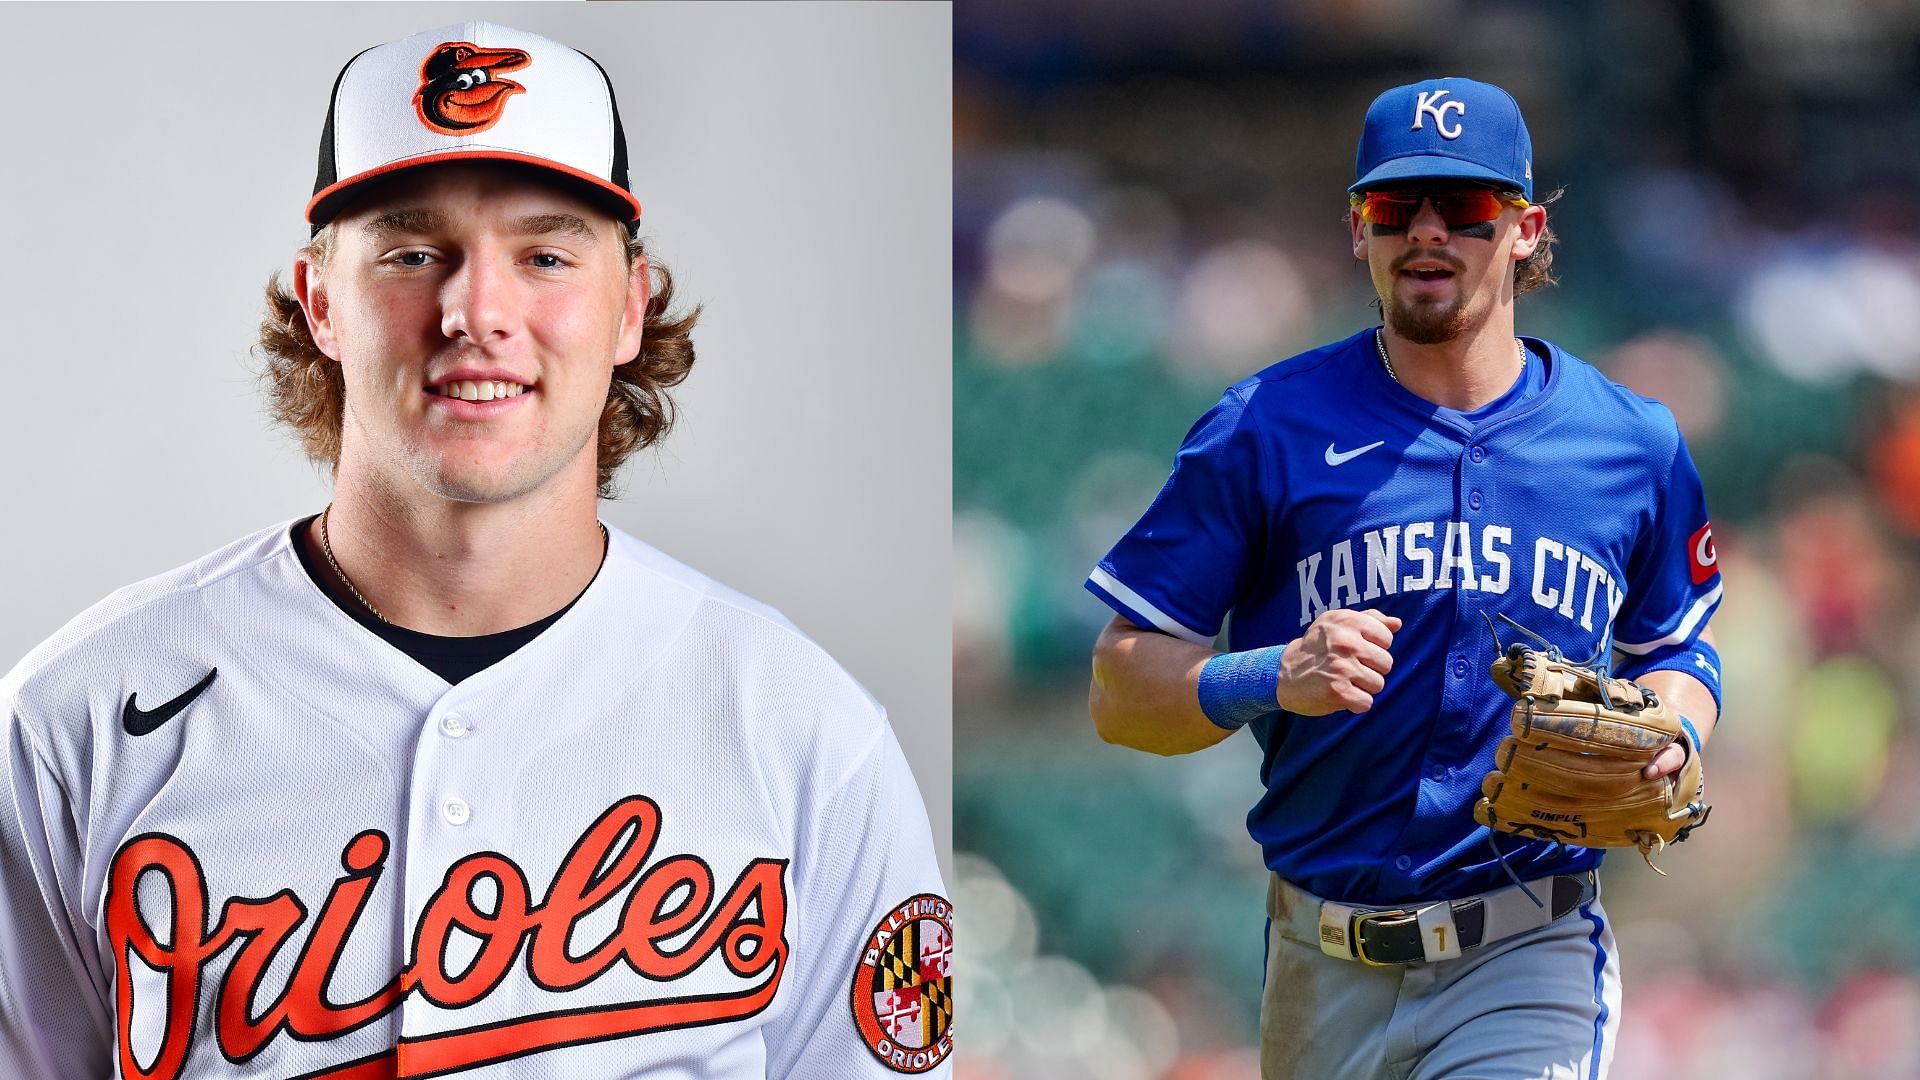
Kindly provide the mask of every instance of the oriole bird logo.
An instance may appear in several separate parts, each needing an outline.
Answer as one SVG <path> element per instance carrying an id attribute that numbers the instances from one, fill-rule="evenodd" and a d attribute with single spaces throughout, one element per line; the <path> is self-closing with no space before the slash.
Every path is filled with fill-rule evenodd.
<path id="1" fill-rule="evenodd" d="M 466 41 L 443 43 L 427 57 L 422 66 L 422 85 L 412 97 L 420 118 L 430 129 L 443 134 L 456 135 L 483 131 L 499 122 L 507 100 L 514 94 L 525 92 L 524 86 L 500 76 L 504 73 L 527 67 L 532 61 L 525 51 L 514 49 L 484 49 Z"/>

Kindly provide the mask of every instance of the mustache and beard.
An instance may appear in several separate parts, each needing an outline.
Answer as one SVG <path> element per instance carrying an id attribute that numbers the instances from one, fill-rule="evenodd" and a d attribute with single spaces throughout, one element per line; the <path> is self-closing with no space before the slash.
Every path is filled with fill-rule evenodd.
<path id="1" fill-rule="evenodd" d="M 1463 262 L 1444 252 L 1411 251 L 1396 261 L 1392 268 L 1396 281 L 1402 268 L 1409 263 L 1418 260 L 1443 264 L 1453 273 L 1456 286 L 1450 298 L 1423 296 L 1404 301 L 1392 289 L 1382 299 L 1382 316 L 1400 337 L 1416 344 L 1429 345 L 1450 341 L 1464 333 L 1474 322 L 1476 312 L 1468 312 L 1469 289 L 1458 287 L 1466 268 Z"/>
<path id="2" fill-rule="evenodd" d="M 1424 297 L 1403 303 L 1391 289 L 1381 300 L 1383 317 L 1399 336 L 1415 344 L 1430 345 L 1450 341 L 1464 333 L 1485 312 L 1467 310 L 1470 289 L 1458 286 L 1450 299 Z M 1391 267 L 1395 280 L 1405 266 L 1417 260 L 1439 263 L 1452 270 L 1457 286 L 1467 269 L 1464 262 L 1448 252 L 1415 250 L 1404 253 Z M 1458 236 L 1493 241 L 1495 232 L 1494 223 L 1490 221 L 1456 227 L 1451 231 Z M 1372 224 L 1373 233 L 1383 235 L 1404 235 L 1405 229 Z"/>

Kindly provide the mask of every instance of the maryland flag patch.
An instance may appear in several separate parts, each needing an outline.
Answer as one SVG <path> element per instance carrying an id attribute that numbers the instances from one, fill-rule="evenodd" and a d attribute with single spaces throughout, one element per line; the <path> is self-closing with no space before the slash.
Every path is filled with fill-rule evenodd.
<path id="1" fill-rule="evenodd" d="M 952 1055 L 952 933 L 951 906 L 943 897 L 922 893 L 906 900 L 886 915 L 868 936 L 853 978 L 851 1005 L 856 1025 L 865 1043 L 881 1062 L 896 1072 L 911 1074 L 926 1072 Z"/>

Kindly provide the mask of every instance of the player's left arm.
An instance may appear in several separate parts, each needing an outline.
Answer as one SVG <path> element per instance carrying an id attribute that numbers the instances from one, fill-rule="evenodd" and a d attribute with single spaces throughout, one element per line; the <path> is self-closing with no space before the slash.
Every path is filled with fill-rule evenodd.
<path id="1" fill-rule="evenodd" d="M 890 727 L 883 724 L 879 737 L 849 777 L 808 813 L 793 876 L 798 914 L 784 1005 L 766 1027 L 768 1080 L 876 1080 L 905 1074 L 944 1080 L 951 1076 L 953 914 L 937 863 L 926 810 L 908 764 Z"/>
<path id="2" fill-rule="evenodd" d="M 1704 747 L 1719 718 L 1721 698 L 1719 655 L 1708 624 L 1724 593 L 1703 486 L 1683 437 L 1674 428 L 1672 456 L 1663 475 L 1654 476 L 1657 494 L 1651 528 L 1643 535 L 1628 566 L 1627 599 L 1613 627 L 1613 643 L 1621 658 L 1614 671 L 1647 686 L 1690 724 L 1697 743 Z M 1650 779 L 1674 773 L 1686 762 L 1685 746 L 1673 745 L 1662 751 L 1643 773 Z"/>
<path id="3" fill-rule="evenodd" d="M 1637 680 L 1653 691 L 1693 724 L 1702 749 L 1710 739 L 1719 715 L 1719 705 L 1709 687 L 1699 679 L 1680 670 L 1660 669 L 1648 673 Z M 1686 761 L 1685 748 L 1675 743 L 1662 751 L 1642 774 L 1650 779 L 1677 772 Z M 1698 639 L 1711 647 L 1715 644 L 1710 628 L 1702 628 Z"/>

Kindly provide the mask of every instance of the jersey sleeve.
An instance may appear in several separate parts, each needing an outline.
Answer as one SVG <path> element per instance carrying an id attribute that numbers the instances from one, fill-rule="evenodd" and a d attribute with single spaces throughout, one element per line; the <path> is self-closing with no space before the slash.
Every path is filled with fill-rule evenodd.
<path id="1" fill-rule="evenodd" d="M 952 913 L 939 872 L 926 811 L 908 764 L 889 726 L 847 781 L 813 815 L 795 872 L 796 891 L 806 913 L 794 945 L 794 997 L 768 1028 L 769 1080 L 858 1080 L 914 1074 L 943 1080 L 951 1076 L 952 972 Z"/>
<path id="2" fill-rule="evenodd" d="M 0 692 L 7 737 L 4 783 L 0 788 L 0 1059 L 9 1063 L 5 1075 L 26 1080 L 113 1076 L 111 1015 L 106 1003 L 108 982 L 101 970 L 77 900 L 82 862 L 79 827 L 71 800 L 36 748 L 31 734 Z"/>
<path id="3" fill-rule="evenodd" d="M 1722 587 L 1702 483 L 1684 441 L 1676 432 L 1674 457 L 1662 484 L 1651 529 L 1642 537 L 1629 561 L 1626 596 L 1614 628 L 1614 646 L 1634 660 L 1668 650 L 1690 648 L 1720 602 Z"/>
<path id="4" fill-rule="evenodd" d="M 1271 504 L 1263 488 L 1271 482 L 1259 436 L 1250 414 L 1248 397 L 1236 386 L 1191 428 L 1176 456 L 1171 475 L 1143 516 L 1094 568 L 1085 587 L 1130 621 L 1201 645 L 1212 643 L 1246 584 L 1251 567 L 1264 544 L 1264 506 Z"/>

